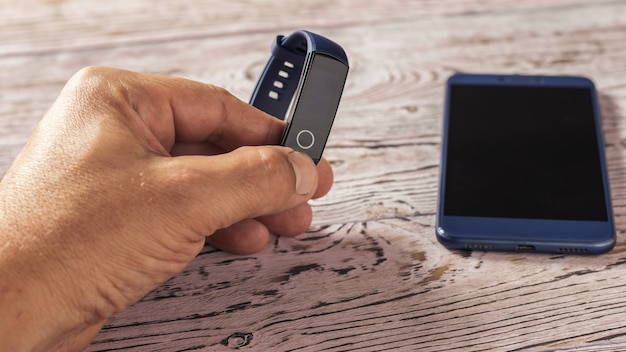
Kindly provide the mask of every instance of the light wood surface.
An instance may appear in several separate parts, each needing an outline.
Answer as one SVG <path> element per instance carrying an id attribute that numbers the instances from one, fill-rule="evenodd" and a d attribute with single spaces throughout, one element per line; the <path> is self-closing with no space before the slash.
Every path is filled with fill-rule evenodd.
<path id="1" fill-rule="evenodd" d="M 340 109 L 325 154 L 335 168 L 336 181 L 330 195 L 314 202 L 315 218 L 312 230 L 295 238 L 277 238 L 259 254 L 247 256 L 230 255 L 207 247 L 184 271 L 153 291 L 126 311 L 112 318 L 87 350 L 186 351 L 306 351 L 575 350 L 593 351 L 626 350 L 626 163 L 626 1 L 539 0 L 311 1 L 191 1 L 0 0 L 0 174 L 4 173 L 68 78 L 83 66 L 100 65 L 182 76 L 223 86 L 246 101 L 264 65 L 274 36 L 305 28 L 332 38 L 346 49 L 352 66 Z M 601 257 L 448 251 L 436 242 L 434 229 L 438 176 L 444 80 L 457 71 L 478 72 L 586 75 L 594 80 L 599 91 L 618 240 L 615 250 Z"/>

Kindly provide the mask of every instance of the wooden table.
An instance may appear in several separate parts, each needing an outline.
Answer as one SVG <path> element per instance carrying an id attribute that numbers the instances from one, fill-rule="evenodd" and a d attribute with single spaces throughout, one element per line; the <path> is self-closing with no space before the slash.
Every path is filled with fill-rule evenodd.
<path id="1" fill-rule="evenodd" d="M 102 65 L 176 75 L 220 85 L 247 101 L 268 55 L 274 35 L 304 28 L 324 34 L 345 46 L 352 65 L 344 96 L 325 155 L 335 168 L 336 182 L 329 196 L 314 202 L 315 220 L 310 231 L 295 238 L 276 238 L 260 253 L 248 256 L 230 255 L 208 247 L 182 272 L 109 321 L 87 350 L 190 351 L 225 351 L 237 349 L 258 351 L 449 350 L 573 350 L 597 351 L 626 349 L 626 161 L 626 2 L 569 0 L 323 1 L 195 1 L 2 0 L 0 4 L 0 174 L 6 170 L 67 79 L 84 65 Z M 596 82 L 600 97 L 618 240 L 615 250 L 599 257 L 448 251 L 436 242 L 434 228 L 437 194 L 444 80 L 456 71 L 477 72 L 587 75 Z"/>

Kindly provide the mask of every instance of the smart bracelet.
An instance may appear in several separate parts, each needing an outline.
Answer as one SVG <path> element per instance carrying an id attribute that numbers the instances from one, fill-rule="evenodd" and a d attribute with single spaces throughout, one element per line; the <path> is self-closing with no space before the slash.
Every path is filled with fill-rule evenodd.
<path id="1" fill-rule="evenodd" d="M 341 97 L 349 67 L 347 57 L 344 51 L 339 45 L 324 37 L 301 29 L 288 36 L 278 36 L 272 46 L 272 54 L 253 92 L 250 104 L 269 114 L 287 122 L 281 140 L 281 145 L 306 153 L 317 163 L 320 159 L 334 120 Z"/>

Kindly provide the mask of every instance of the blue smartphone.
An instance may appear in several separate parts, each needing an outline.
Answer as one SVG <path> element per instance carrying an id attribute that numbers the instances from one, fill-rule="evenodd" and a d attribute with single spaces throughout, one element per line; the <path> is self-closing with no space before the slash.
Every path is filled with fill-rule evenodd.
<path id="1" fill-rule="evenodd" d="M 589 254 L 603 253 L 612 249 L 616 241 L 597 94 L 593 82 L 585 77 L 467 74 L 455 74 L 449 78 L 446 85 L 436 232 L 439 242 L 450 249 Z"/>

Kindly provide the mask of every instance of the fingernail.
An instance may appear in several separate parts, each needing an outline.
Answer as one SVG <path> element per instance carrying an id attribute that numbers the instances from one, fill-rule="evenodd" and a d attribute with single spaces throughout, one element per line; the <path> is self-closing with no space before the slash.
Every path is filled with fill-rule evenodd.
<path id="1" fill-rule="evenodd" d="M 316 185 L 316 174 L 317 172 L 316 167 L 312 160 L 304 154 L 294 151 L 288 154 L 288 159 L 291 163 L 296 177 L 296 194 L 305 195 L 313 192 Z"/>

